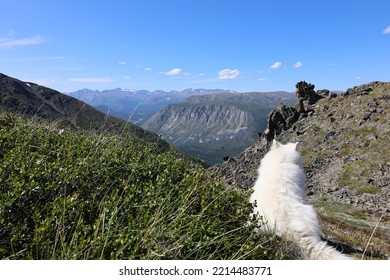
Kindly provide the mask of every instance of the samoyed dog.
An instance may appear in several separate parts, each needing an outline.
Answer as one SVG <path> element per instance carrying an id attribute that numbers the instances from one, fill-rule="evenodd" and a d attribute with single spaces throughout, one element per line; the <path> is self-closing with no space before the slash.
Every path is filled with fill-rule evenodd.
<path id="1" fill-rule="evenodd" d="M 251 203 L 257 202 L 254 212 L 262 216 L 265 222 L 264 229 L 268 230 L 295 242 L 301 247 L 305 258 L 310 259 L 352 259 L 352 258 L 339 252 L 321 239 L 321 234 L 319 222 L 313 206 L 307 204 L 307 199 L 304 187 L 305 179 L 305 175 L 303 171 L 303 163 L 301 155 L 297 150 L 297 143 L 289 143 L 284 145 L 274 140 L 273 141 L 270 150 L 261 161 L 258 171 L 258 178 L 254 186 L 254 191 L 250 198 Z"/>

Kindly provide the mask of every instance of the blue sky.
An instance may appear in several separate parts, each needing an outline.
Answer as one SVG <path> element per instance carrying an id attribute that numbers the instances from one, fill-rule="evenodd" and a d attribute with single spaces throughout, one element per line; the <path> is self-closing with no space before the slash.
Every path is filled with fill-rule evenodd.
<path id="1" fill-rule="evenodd" d="M 316 84 L 316 89 L 344 90 L 350 87 L 376 80 L 390 81 L 390 0 L 353 1 L 331 0 L 308 1 L 272 0 L 113 0 L 106 1 L 72 0 L 63 1 L 44 0 L 2 0 L 0 18 L 0 72 L 27 81 L 35 82 L 67 93 L 81 88 L 100 89 L 117 88 L 179 90 L 187 88 L 219 88 L 240 91 L 266 91 L 281 90 L 294 91 L 296 82 L 303 80 Z"/>

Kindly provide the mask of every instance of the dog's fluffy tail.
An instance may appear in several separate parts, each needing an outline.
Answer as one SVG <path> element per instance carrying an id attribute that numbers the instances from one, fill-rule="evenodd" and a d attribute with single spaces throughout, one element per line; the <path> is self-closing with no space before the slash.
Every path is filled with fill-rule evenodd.
<path id="1" fill-rule="evenodd" d="M 299 242 L 304 254 L 307 259 L 316 260 L 353 260 L 353 258 L 348 255 L 343 254 L 332 247 L 328 245 L 326 241 L 322 241 L 312 237 L 303 237 Z"/>

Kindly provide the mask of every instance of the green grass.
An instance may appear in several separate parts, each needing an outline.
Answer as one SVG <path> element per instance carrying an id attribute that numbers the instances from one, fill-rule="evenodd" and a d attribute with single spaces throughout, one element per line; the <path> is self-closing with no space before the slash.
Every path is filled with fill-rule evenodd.
<path id="1" fill-rule="evenodd" d="M 340 202 L 333 201 L 329 201 L 327 197 L 320 197 L 314 204 L 316 208 L 320 209 L 321 211 L 326 213 L 330 216 L 335 217 L 347 217 L 351 219 L 364 220 L 365 220 L 365 213 L 361 210 L 359 210 L 348 204 Z"/>
<path id="2" fill-rule="evenodd" d="M 162 152 L 153 144 L 143 143 L 117 136 L 101 135 L 97 133 L 75 132 L 54 125 L 9 115 L 0 115 L 0 259 L 276 259 L 293 258 L 295 253 L 291 244 L 274 236 L 254 233 L 258 225 L 258 217 L 252 217 L 252 224 L 247 221 L 254 206 L 248 202 L 249 193 L 237 188 L 225 189 L 217 177 L 208 175 L 200 165 L 186 161 L 173 150 Z"/>
<path id="3" fill-rule="evenodd" d="M 339 187 L 346 187 L 357 190 L 359 193 L 363 193 L 376 194 L 381 192 L 381 188 L 374 184 L 368 184 L 363 181 L 364 175 L 368 170 L 374 169 L 373 164 L 365 162 L 359 164 L 353 163 L 349 163 L 344 165 L 342 174 L 338 180 Z"/>
<path id="4" fill-rule="evenodd" d="M 318 210 L 318 212 L 321 223 L 323 235 L 337 241 L 337 243 L 342 244 L 342 246 L 352 246 L 356 248 L 356 250 L 352 255 L 358 259 L 386 259 L 390 252 L 390 241 L 388 233 L 388 220 L 384 218 L 381 220 L 380 227 L 376 228 L 375 226 L 379 219 L 366 214 L 367 210 L 358 209 L 348 204 L 334 201 L 330 201 L 325 197 L 320 197 L 317 201 L 313 201 L 313 203 Z M 373 237 L 369 245 L 370 246 L 366 246 L 372 234 Z M 363 256 L 363 248 L 367 247 L 367 251 Z"/>

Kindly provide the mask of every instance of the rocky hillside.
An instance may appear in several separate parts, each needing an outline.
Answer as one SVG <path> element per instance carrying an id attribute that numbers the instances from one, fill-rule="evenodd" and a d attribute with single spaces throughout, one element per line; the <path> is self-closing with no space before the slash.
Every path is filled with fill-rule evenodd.
<path id="1" fill-rule="evenodd" d="M 104 132 L 121 133 L 134 138 L 144 139 L 153 142 L 159 142 L 160 145 L 166 148 L 169 146 L 166 142 L 161 140 L 156 134 L 146 131 L 140 127 L 124 121 L 120 119 L 108 116 L 85 103 L 66 95 L 52 89 L 28 82 L 24 82 L 0 73 L 0 112 L 9 112 L 27 116 L 40 118 L 51 122 L 54 121 L 65 127 L 71 128 Z"/>
<path id="2" fill-rule="evenodd" d="M 349 89 L 344 94 L 336 94 L 326 90 L 314 91 L 314 85 L 302 82 L 297 84 L 297 96 L 299 100 L 294 108 L 280 105 L 269 114 L 267 127 L 257 143 L 236 157 L 226 160 L 223 164 L 209 168 L 210 172 L 219 173 L 227 185 L 232 185 L 244 188 L 251 188 L 257 176 L 256 172 L 261 159 L 267 151 L 269 142 L 274 138 L 282 142 L 298 142 L 304 161 L 304 167 L 307 178 L 306 189 L 309 200 L 317 209 L 321 218 L 324 234 L 327 239 L 342 245 L 344 250 L 349 251 L 360 257 L 366 249 L 365 256 L 376 258 L 390 258 L 390 141 L 390 83 L 374 82 Z"/>
<path id="3" fill-rule="evenodd" d="M 292 104 L 295 99 L 293 94 L 285 92 L 259 93 L 254 92 L 252 93 L 224 93 L 192 96 L 177 104 L 170 105 L 162 109 L 141 126 L 146 129 L 162 135 L 164 139 L 180 150 L 194 157 L 198 157 L 210 164 L 221 163 L 225 156 L 232 156 L 242 151 L 247 147 L 255 143 L 258 136 L 257 132 L 265 128 L 267 123 L 267 115 L 277 103 L 283 101 Z"/>

